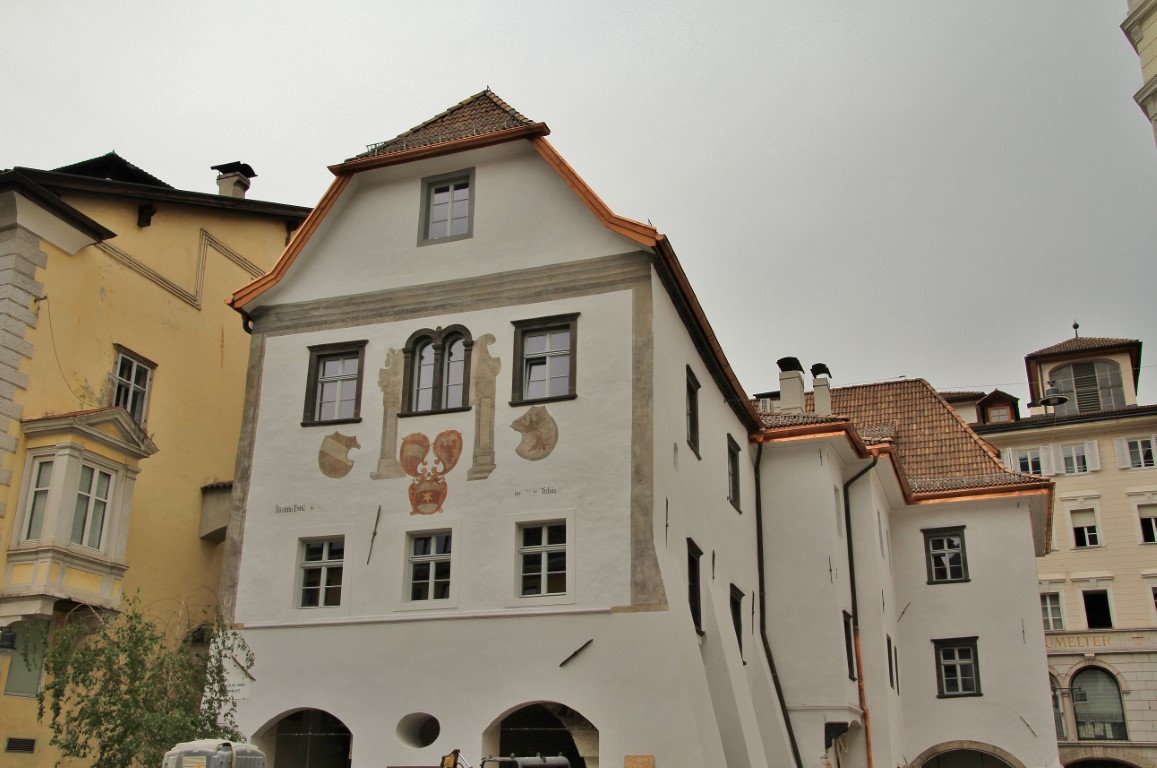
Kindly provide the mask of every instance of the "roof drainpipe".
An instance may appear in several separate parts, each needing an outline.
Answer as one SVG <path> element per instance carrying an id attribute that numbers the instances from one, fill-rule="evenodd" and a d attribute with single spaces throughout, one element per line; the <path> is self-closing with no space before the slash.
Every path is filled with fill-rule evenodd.
<path id="1" fill-rule="evenodd" d="M 857 685 L 859 702 L 863 715 L 867 768 L 873 768 L 873 760 L 870 718 L 864 686 L 860 632 L 858 614 L 858 604 L 851 522 L 851 508 L 849 494 L 850 486 L 866 474 L 878 464 L 879 456 L 874 454 L 871 462 L 843 485 L 843 500 L 851 598 L 854 650 L 857 673 Z"/>
<path id="2" fill-rule="evenodd" d="M 761 475 L 760 469 L 763 449 L 762 441 L 757 444 L 755 467 L 755 501 L 758 580 L 759 596 L 760 634 L 763 649 L 770 671 L 777 699 L 783 715 L 794 761 L 796 768 L 803 768 L 802 761 L 797 742 L 768 638 L 766 623 L 765 564 L 764 556 Z"/>

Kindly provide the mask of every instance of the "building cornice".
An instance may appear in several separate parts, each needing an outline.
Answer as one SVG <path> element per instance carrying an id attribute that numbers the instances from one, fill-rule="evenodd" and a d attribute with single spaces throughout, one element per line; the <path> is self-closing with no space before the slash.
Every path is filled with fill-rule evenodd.
<path id="1" fill-rule="evenodd" d="M 1139 52 L 1140 43 L 1143 38 L 1142 28 L 1144 20 L 1157 9 L 1157 0 L 1142 0 L 1127 16 L 1120 26 L 1123 32 L 1136 52 Z"/>

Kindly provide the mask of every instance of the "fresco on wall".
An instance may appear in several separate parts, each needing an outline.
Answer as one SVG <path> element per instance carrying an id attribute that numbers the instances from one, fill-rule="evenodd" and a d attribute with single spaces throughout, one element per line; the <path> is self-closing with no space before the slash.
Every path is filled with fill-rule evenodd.
<path id="1" fill-rule="evenodd" d="M 534 461 L 546 458 L 554 449 L 558 440 L 558 425 L 544 406 L 532 406 L 525 414 L 511 423 L 511 428 L 520 433 L 522 437 L 520 444 L 515 449 L 516 454 L 523 459 Z"/>
<path id="2" fill-rule="evenodd" d="M 378 383 L 383 395 L 383 424 L 379 458 L 376 470 L 371 473 L 371 479 L 387 479 L 404 477 L 405 473 L 396 456 L 398 414 L 402 406 L 403 380 L 403 353 L 399 350 L 391 348 L 386 352 L 385 367 L 379 370 Z"/>
<path id="3" fill-rule="evenodd" d="M 470 402 L 475 412 L 475 430 L 473 452 L 473 463 L 467 473 L 467 480 L 486 479 L 496 467 L 494 443 L 496 380 L 501 367 L 501 360 L 490 355 L 489 346 L 497 340 L 493 334 L 485 333 L 473 342 L 471 367 Z"/>
<path id="4" fill-rule="evenodd" d="M 402 439 L 399 455 L 400 464 L 406 474 L 413 478 L 408 490 L 411 507 L 411 515 L 429 515 L 441 512 L 449 490 L 444 477 L 456 466 L 463 449 L 462 434 L 455 430 L 446 430 L 437 435 L 433 443 L 434 460 L 430 461 L 431 444 L 429 438 L 421 433 L 412 433 Z"/>
<path id="5" fill-rule="evenodd" d="M 361 448 L 356 436 L 346 436 L 337 431 L 324 437 L 318 453 L 318 463 L 320 471 L 326 476 L 332 478 L 342 478 L 349 474 L 355 462 L 347 455 L 352 448 Z"/>

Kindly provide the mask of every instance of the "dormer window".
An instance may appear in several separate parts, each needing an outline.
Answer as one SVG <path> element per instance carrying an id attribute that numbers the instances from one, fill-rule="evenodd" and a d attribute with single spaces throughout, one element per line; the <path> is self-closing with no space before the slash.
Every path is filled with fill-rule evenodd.
<path id="1" fill-rule="evenodd" d="M 1063 366 L 1052 370 L 1049 377 L 1050 383 L 1068 397 L 1068 402 L 1055 407 L 1056 414 L 1063 415 L 1116 409 L 1126 406 L 1120 368 L 1117 363 L 1110 361 L 1082 361 Z"/>
<path id="2" fill-rule="evenodd" d="M 992 406 L 987 409 L 986 418 L 986 423 L 1002 423 L 1011 421 L 1011 408 L 1005 404 L 1001 406 Z"/>

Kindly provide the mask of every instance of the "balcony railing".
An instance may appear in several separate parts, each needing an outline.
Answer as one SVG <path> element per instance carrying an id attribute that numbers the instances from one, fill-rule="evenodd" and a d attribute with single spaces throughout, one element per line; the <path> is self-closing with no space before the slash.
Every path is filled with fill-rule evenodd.
<path id="1" fill-rule="evenodd" d="M 1125 721 L 1122 715 L 1116 714 L 1084 713 L 1076 712 L 1077 736 L 1079 740 L 1118 740 L 1122 741 L 1128 739 Z"/>

